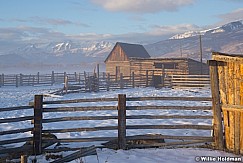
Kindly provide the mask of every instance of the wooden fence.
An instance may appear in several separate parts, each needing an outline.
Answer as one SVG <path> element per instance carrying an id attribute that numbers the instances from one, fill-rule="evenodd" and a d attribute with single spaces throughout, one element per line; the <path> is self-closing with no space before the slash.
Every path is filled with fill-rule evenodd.
<path id="1" fill-rule="evenodd" d="M 179 88 L 196 87 L 210 87 L 210 76 L 208 75 L 172 75 L 171 78 L 171 86 L 175 88 Z"/>
<path id="2" fill-rule="evenodd" d="M 21 143 L 29 141 L 29 142 L 33 142 L 33 136 L 25 136 L 21 138 L 16 138 L 8 140 L 0 140 L 0 154 L 8 153 L 12 153 L 28 151 L 32 151 L 32 146 L 24 146 L 15 148 L 7 147 L 3 147 L 3 146 L 17 143 Z M 8 118 L 0 119 L 0 124 L 9 123 L 21 122 L 28 121 L 32 121 L 30 120 L 34 119 L 34 115 L 32 115 L 30 116 L 19 117 L 13 118 Z M 32 127 L 28 127 L 30 128 L 20 128 L 12 130 L 0 131 L 0 136 L 4 136 L 14 134 L 24 133 L 29 132 L 31 132 L 35 129 Z M 11 112 L 16 111 L 33 110 L 34 107 L 32 106 L 20 106 L 18 107 L 0 108 L 0 113 L 2 112 Z M 7 113 L 9 114 L 11 113 Z M 1 163 L 1 159 L 0 161 Z"/>
<path id="3" fill-rule="evenodd" d="M 138 101 L 164 101 L 162 100 L 171 101 L 211 101 L 211 97 L 127 97 L 123 94 L 119 94 L 117 98 L 104 98 L 82 99 L 51 101 L 43 101 L 43 95 L 35 95 L 34 107 L 28 106 L 23 107 L 1 108 L 0 112 L 34 108 L 34 115 L 25 117 L 1 119 L 0 123 L 9 123 L 29 120 L 33 120 L 33 127 L 24 129 L 18 129 L 5 131 L 1 131 L 0 135 L 12 134 L 32 131 L 34 137 L 18 138 L 19 139 L 4 140 L 0 141 L 0 145 L 4 145 L 28 141 L 33 141 L 31 148 L 28 145 L 27 149 L 23 150 L 24 147 L 0 149 L 0 153 L 11 153 L 18 150 L 24 152 L 30 150 L 32 154 L 40 154 L 44 152 L 49 152 L 71 150 L 76 150 L 81 148 L 73 148 L 61 147 L 53 149 L 45 149 L 44 144 L 48 142 L 68 143 L 77 142 L 112 141 L 110 140 L 118 139 L 115 148 L 121 149 L 145 147 L 156 147 L 180 145 L 197 144 L 199 143 L 214 142 L 214 136 L 195 136 L 173 135 L 157 135 L 152 137 L 152 138 L 146 135 L 132 136 L 127 136 L 130 130 L 145 130 L 152 129 L 157 131 L 162 130 L 173 130 L 178 129 L 182 131 L 186 129 L 197 130 L 213 130 L 214 125 L 200 125 L 190 124 L 182 125 L 168 124 L 166 125 L 153 123 L 153 125 L 146 125 L 142 124 L 138 125 L 127 125 L 127 120 L 138 120 L 145 119 L 150 120 L 175 119 L 173 120 L 182 119 L 192 120 L 199 119 L 213 119 L 213 116 L 209 115 L 155 115 L 140 115 L 134 114 L 127 115 L 126 111 L 159 110 L 162 112 L 164 110 L 184 110 L 199 111 L 212 110 L 212 106 L 185 106 L 147 105 L 139 106 L 129 105 L 129 102 Z M 118 120 L 118 125 L 85 127 L 59 129 L 52 128 L 47 130 L 44 124 L 56 122 L 79 121 L 90 120 L 94 121 L 111 120 L 109 119 Z M 72 132 L 79 132 L 102 131 L 106 132 L 108 130 L 117 130 L 118 132 L 117 137 L 96 137 L 68 138 L 48 139 L 43 139 L 43 134 L 52 134 Z M 44 118 L 44 113 L 73 112 L 89 112 L 92 111 L 97 111 L 97 116 L 72 116 L 52 118 Z M 127 144 L 128 141 L 139 139 L 147 140 L 154 139 L 158 140 L 165 139 L 176 140 L 170 142 L 146 144 Z M 111 102 L 118 103 L 113 105 L 89 106 L 78 106 L 79 104 L 86 103 L 99 102 Z M 102 116 L 101 111 L 114 111 L 118 110 L 116 116 Z M 75 106 L 67 106 L 75 103 Z"/>
<path id="4" fill-rule="evenodd" d="M 68 75 L 69 81 L 69 82 L 73 82 L 80 83 L 84 81 L 84 73 L 76 73 L 78 72 L 70 73 L 62 72 L 64 73 L 57 73 L 53 71 L 52 72 L 51 74 L 40 74 L 39 72 L 36 74 L 0 74 L 0 87 L 3 86 L 17 86 L 15 87 L 24 86 L 30 86 L 43 85 L 47 85 L 60 84 L 65 82 L 65 79 Z"/>
<path id="5" fill-rule="evenodd" d="M 133 73 L 129 76 L 124 76 L 122 73 L 118 75 L 111 75 L 104 72 L 94 73 L 86 72 L 80 73 L 74 72 L 76 73 L 55 73 L 54 71 L 50 74 L 42 74 L 38 73 L 34 75 L 14 74 L 10 75 L 0 74 L 0 86 L 17 86 L 15 87 L 24 86 L 49 85 L 58 84 L 64 84 L 65 92 L 82 92 L 103 91 L 107 91 L 117 89 L 121 89 L 139 87 L 172 87 L 176 88 L 181 87 L 210 87 L 210 79 L 209 75 L 178 75 L 168 76 L 164 74 L 160 75 L 146 71 L 145 75 L 138 75 Z"/>

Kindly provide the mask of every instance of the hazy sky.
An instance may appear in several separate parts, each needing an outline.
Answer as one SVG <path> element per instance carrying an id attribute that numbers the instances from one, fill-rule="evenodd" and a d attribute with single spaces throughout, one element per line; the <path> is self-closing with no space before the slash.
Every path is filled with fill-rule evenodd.
<path id="1" fill-rule="evenodd" d="M 18 42 L 41 42 L 71 40 L 108 40 L 134 42 L 153 42 L 165 39 L 175 34 L 193 30 L 201 30 L 207 28 L 212 28 L 222 24 L 236 20 L 243 19 L 243 0 L 1 0 L 0 11 L 0 44 Z"/>

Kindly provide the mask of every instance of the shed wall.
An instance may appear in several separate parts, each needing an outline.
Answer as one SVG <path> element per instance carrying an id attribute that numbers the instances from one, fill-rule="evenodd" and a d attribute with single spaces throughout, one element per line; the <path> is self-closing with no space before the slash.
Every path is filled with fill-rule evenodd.
<path id="1" fill-rule="evenodd" d="M 219 84 L 221 103 L 223 113 L 224 125 L 225 141 L 227 149 L 234 152 L 243 154 L 243 79 L 243 57 L 237 56 L 227 56 L 216 53 L 213 53 L 213 60 L 216 60 L 217 62 L 219 80 Z"/>

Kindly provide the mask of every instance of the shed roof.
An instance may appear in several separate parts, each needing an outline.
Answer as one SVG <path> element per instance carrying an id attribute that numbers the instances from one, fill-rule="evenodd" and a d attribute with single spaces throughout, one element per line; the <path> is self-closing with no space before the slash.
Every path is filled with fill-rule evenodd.
<path id="1" fill-rule="evenodd" d="M 131 44 L 127 43 L 117 42 L 113 49 L 106 59 L 105 62 L 107 61 L 107 60 L 110 56 L 115 47 L 117 47 L 119 45 L 127 56 L 129 58 L 149 58 L 151 57 L 143 46 L 139 44 Z"/>
<path id="2" fill-rule="evenodd" d="M 220 55 L 232 57 L 243 57 L 243 54 L 232 54 L 226 53 L 216 52 L 212 52 L 212 55 Z"/>

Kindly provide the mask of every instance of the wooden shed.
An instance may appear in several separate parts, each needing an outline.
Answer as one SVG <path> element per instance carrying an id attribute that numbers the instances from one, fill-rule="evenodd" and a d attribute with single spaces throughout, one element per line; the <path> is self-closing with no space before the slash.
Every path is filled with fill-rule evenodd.
<path id="1" fill-rule="evenodd" d="M 219 93 L 219 99 L 217 102 L 217 97 L 214 105 L 218 105 L 220 112 L 219 117 L 220 115 L 219 121 L 215 123 L 221 123 L 221 113 L 223 116 L 223 136 L 225 144 L 225 148 L 236 153 L 236 154 L 243 153 L 243 55 L 228 54 L 213 52 L 212 57 L 213 60 L 209 62 L 210 66 L 212 84 L 212 96 L 218 97 L 217 96 Z"/>
<path id="2" fill-rule="evenodd" d="M 199 74 L 209 74 L 209 69 L 207 64 L 188 58 L 151 58 L 148 53 L 142 45 L 122 43 L 118 42 L 108 56 L 105 61 L 106 67 L 106 73 L 109 73 L 111 75 L 118 75 L 122 72 L 124 76 L 129 76 L 133 73 L 136 75 L 145 75 L 146 73 L 158 75 L 167 74 L 165 75 L 182 74 L 188 74 L 192 75 Z"/>

